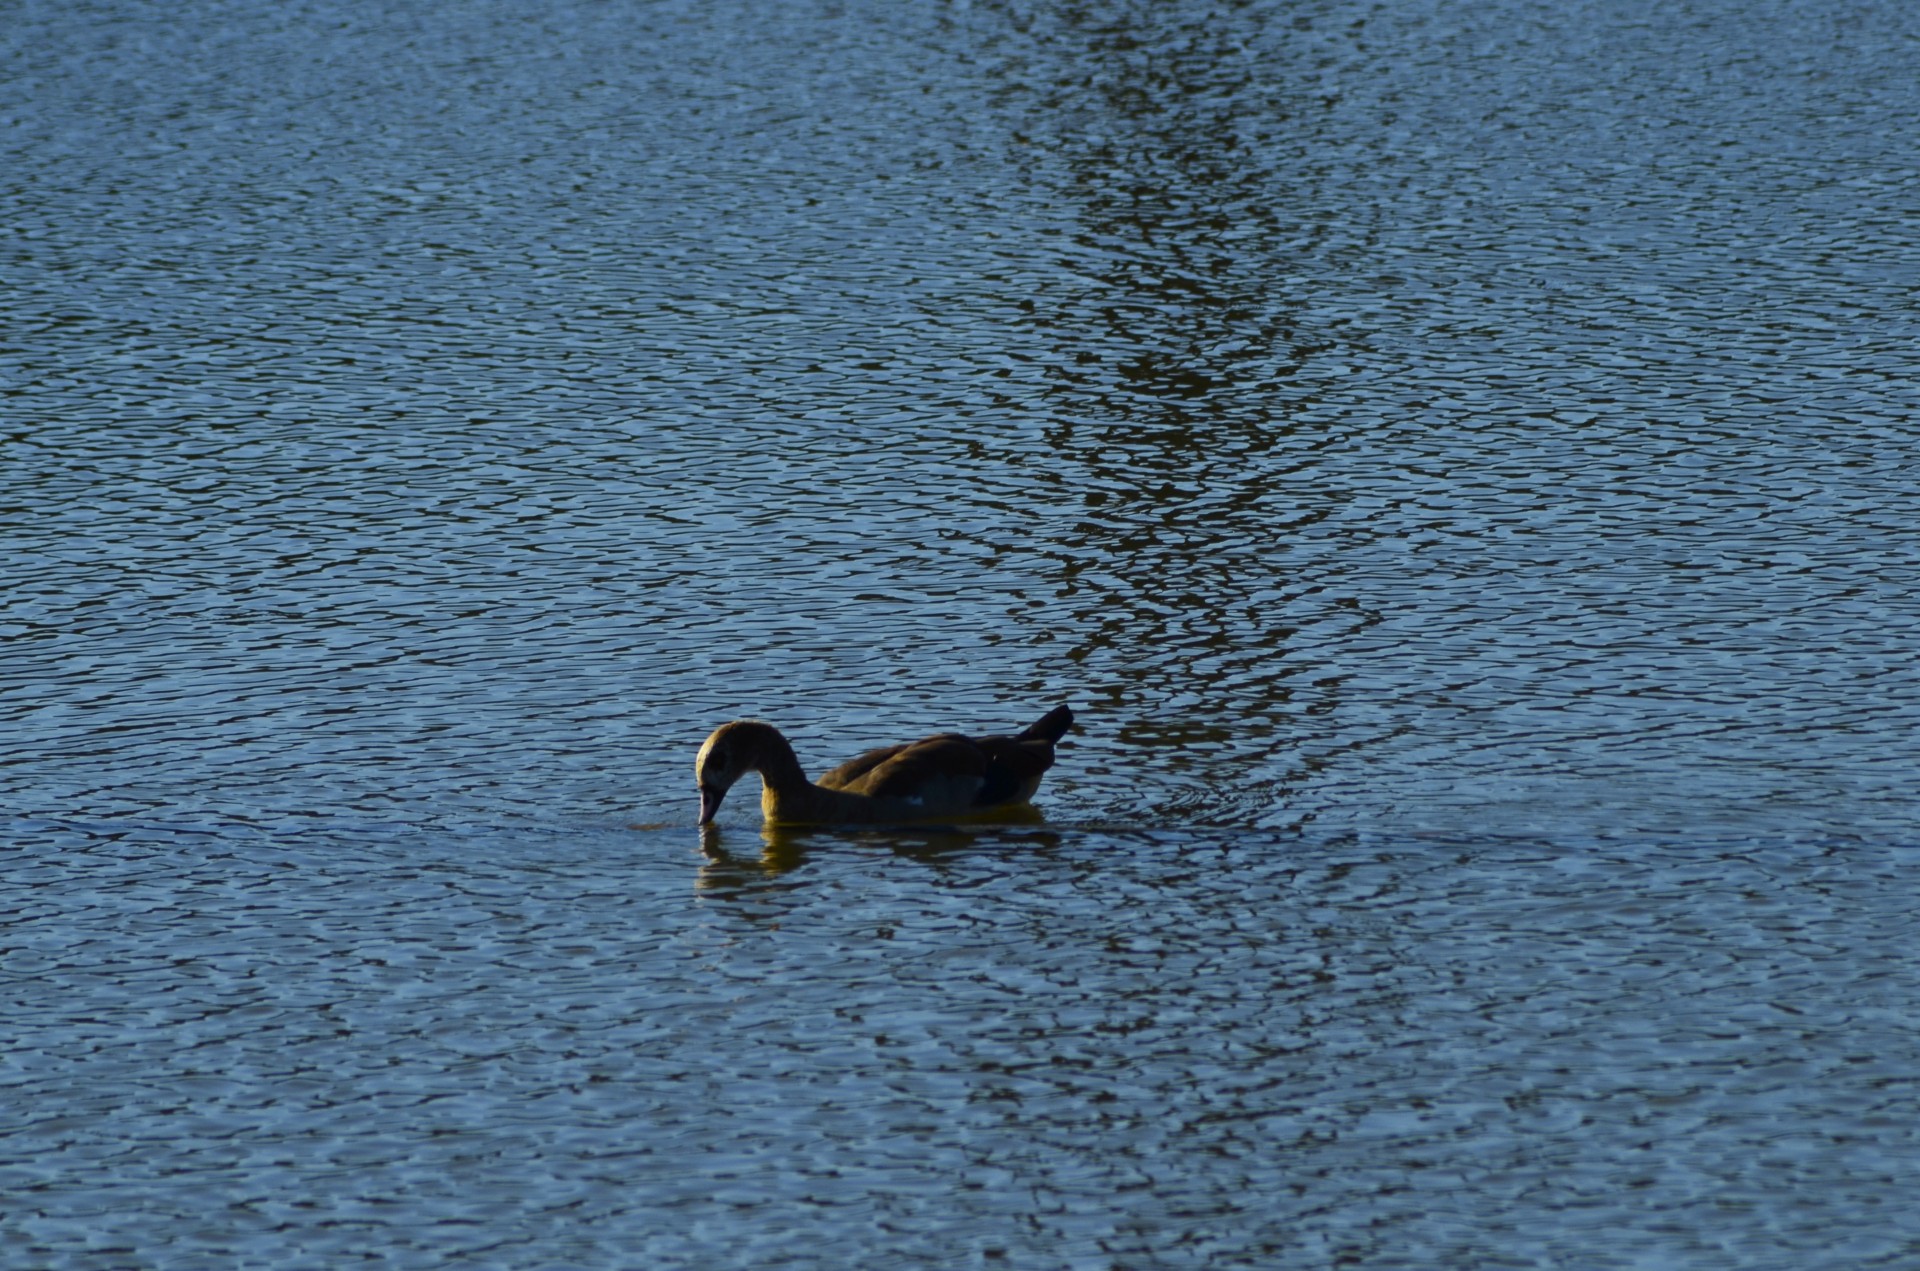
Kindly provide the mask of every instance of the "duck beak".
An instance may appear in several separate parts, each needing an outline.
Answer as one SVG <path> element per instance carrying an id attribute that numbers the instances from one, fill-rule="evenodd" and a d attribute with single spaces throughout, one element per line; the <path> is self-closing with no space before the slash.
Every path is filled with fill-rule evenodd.
<path id="1" fill-rule="evenodd" d="M 699 817 L 696 825 L 704 826 L 711 822 L 718 810 L 725 795 L 725 790 L 702 784 L 699 788 L 701 799 Z"/>

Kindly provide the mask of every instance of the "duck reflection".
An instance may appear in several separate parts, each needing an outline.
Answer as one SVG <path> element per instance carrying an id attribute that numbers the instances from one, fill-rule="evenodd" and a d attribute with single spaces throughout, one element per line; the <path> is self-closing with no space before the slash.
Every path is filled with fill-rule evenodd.
<path id="1" fill-rule="evenodd" d="M 1041 811 L 1028 806 L 999 812 L 990 823 L 850 829 L 765 824 L 754 832 L 737 829 L 729 831 L 711 823 L 700 828 L 699 847 L 704 860 L 697 874 L 696 889 L 705 892 L 743 892 L 770 885 L 801 868 L 819 851 L 833 847 L 880 848 L 902 857 L 934 864 L 959 853 L 981 850 L 1042 850 L 1058 845 L 1062 834 L 1047 827 Z"/>
<path id="2" fill-rule="evenodd" d="M 737 891 L 768 882 L 800 868 L 807 861 L 806 835 L 798 832 L 775 832 L 773 827 L 763 827 L 749 848 L 748 832 L 741 830 L 728 831 L 710 822 L 699 828 L 699 848 L 704 860 L 696 879 L 696 889 L 703 891 Z"/>

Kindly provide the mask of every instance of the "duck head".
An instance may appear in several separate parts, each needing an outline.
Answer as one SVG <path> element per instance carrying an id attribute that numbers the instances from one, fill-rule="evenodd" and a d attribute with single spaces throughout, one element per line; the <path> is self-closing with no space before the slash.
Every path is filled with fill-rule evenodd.
<path id="1" fill-rule="evenodd" d="M 702 746 L 696 759 L 696 779 L 700 794 L 699 826 L 712 821 L 728 791 L 746 772 L 758 770 L 772 730 L 767 724 L 749 720 L 732 722 L 717 729 Z"/>

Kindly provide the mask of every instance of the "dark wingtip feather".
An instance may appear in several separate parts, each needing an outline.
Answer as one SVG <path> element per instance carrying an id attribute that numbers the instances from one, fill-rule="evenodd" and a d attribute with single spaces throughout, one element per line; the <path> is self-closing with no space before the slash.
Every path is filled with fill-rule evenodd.
<path id="1" fill-rule="evenodd" d="M 1043 741 L 1056 744 L 1074 723 L 1074 714 L 1068 706 L 1062 705 L 1050 711 L 1039 720 L 1025 729 L 1019 736 L 1021 741 Z"/>

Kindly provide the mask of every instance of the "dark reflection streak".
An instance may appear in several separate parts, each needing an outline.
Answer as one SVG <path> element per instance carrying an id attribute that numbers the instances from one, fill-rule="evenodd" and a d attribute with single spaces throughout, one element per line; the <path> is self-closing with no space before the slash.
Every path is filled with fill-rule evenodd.
<path id="1" fill-rule="evenodd" d="M 1286 224 L 1288 178 L 1266 161 L 1257 139 L 1293 114 L 1262 81 L 1257 52 L 1268 39 L 1266 9 L 1242 5 L 1197 18 L 1141 3 L 1116 12 L 1068 5 L 1050 18 L 1002 12 L 1031 42 L 1031 56 L 1008 62 L 1028 74 L 1035 103 L 1018 143 L 1037 182 L 1064 185 L 1081 221 L 1067 265 L 1083 284 L 1060 300 L 1032 305 L 1033 322 L 1054 352 L 1045 395 L 1055 407 L 1041 453 L 985 442 L 981 457 L 1013 469 L 1042 465 L 1069 483 L 1056 497 L 1081 504 L 1082 516 L 1043 550 L 1075 619 L 1076 644 L 1067 653 L 1125 719 L 1119 743 L 1156 749 L 1154 764 L 1206 783 L 1155 810 L 1187 820 L 1245 821 L 1245 812 L 1221 808 L 1221 788 L 1242 788 L 1259 809 L 1281 802 L 1304 768 L 1291 753 L 1299 715 L 1338 709 L 1340 680 L 1324 676 L 1298 701 L 1291 610 L 1315 613 L 1332 601 L 1287 568 L 1290 537 L 1339 513 L 1341 500 L 1314 478 L 1313 439 L 1295 435 L 1281 390 L 1306 359 L 1331 347 L 1301 334 L 1297 299 L 1284 293 L 1289 257 L 1319 232 Z"/>

